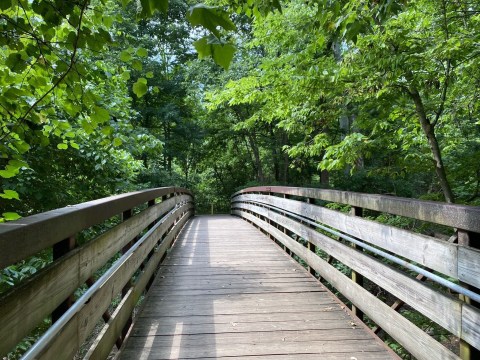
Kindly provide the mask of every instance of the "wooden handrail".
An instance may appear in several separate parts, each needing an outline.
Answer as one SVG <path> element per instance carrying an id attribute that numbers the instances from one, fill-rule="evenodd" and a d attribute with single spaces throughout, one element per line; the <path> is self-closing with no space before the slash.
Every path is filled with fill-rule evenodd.
<path id="1" fill-rule="evenodd" d="M 54 320 L 58 319 L 66 321 L 58 335 L 49 341 L 39 358 L 72 358 L 100 319 L 117 324 L 112 328 L 106 327 L 107 339 L 98 338 L 94 345 L 102 345 L 101 353 L 109 351 L 115 343 L 121 344 L 123 331 L 140 296 L 151 281 L 157 266 L 185 223 L 194 214 L 192 193 L 186 188 L 166 187 L 119 195 L 64 208 L 25 218 L 15 222 L 0 225 L 0 255 L 3 267 L 54 246 L 67 236 L 73 238 L 79 232 L 136 208 L 139 212 L 79 247 L 68 248 L 48 266 L 0 297 L 1 326 L 0 331 L 0 357 L 7 353 L 67 299 L 71 299 Z M 111 264 L 116 255 L 137 241 L 143 241 L 128 258 L 97 290 L 93 276 L 100 269 Z M 68 306 L 78 306 L 72 294 L 86 283 L 95 291 L 85 304 L 67 322 L 62 314 L 69 311 Z M 124 297 L 112 316 L 106 312 L 116 294 Z M 140 273 L 133 282 L 132 277 L 139 269 Z M 91 352 L 99 352 L 94 347 Z"/>
<path id="2" fill-rule="evenodd" d="M 286 248 L 287 253 L 294 254 L 304 261 L 315 272 L 338 290 L 373 321 L 387 332 L 416 357 L 420 359 L 442 358 L 453 359 L 459 358 L 416 326 L 362 287 L 361 283 L 348 278 L 316 253 L 318 249 L 350 268 L 353 274 L 366 278 L 423 314 L 475 349 L 480 349 L 480 310 L 477 305 L 463 300 L 438 287 L 432 287 L 431 281 L 426 283 L 413 279 L 407 269 L 413 266 L 448 285 L 448 281 L 430 271 L 434 270 L 473 288 L 462 290 L 462 286 L 450 282 L 451 287 L 478 297 L 480 285 L 480 250 L 468 244 L 457 244 L 380 223 L 313 204 L 311 198 L 351 205 L 358 209 L 365 208 L 455 227 L 458 234 L 466 234 L 475 240 L 480 230 L 480 208 L 414 200 L 409 204 L 409 199 L 400 199 L 388 196 L 342 192 L 331 190 L 276 187 L 250 187 L 232 195 L 232 214 L 239 216 L 252 223 Z M 378 252 L 374 257 L 362 248 Z M 381 260 L 381 252 L 389 256 Z M 356 249 L 349 242 L 360 244 Z M 415 209 L 410 215 L 408 209 Z M 428 211 L 437 211 L 433 215 Z"/>
<path id="3" fill-rule="evenodd" d="M 103 222 L 105 220 L 156 198 L 175 193 L 192 195 L 189 189 L 174 187 L 164 187 L 122 194 L 70 206 L 23 218 L 16 221 L 0 224 L 0 268 L 6 267 L 30 256 L 77 233 L 82 230 Z"/>
<path id="4" fill-rule="evenodd" d="M 349 205 L 360 208 L 408 217 L 414 219 L 434 223 L 468 231 L 480 233 L 480 207 L 476 207 L 421 200 L 383 195 L 360 193 L 326 189 L 273 186 L 261 186 L 259 187 L 252 187 L 241 190 L 232 195 L 232 199 L 241 194 L 253 193 L 278 194 L 308 198 Z"/>

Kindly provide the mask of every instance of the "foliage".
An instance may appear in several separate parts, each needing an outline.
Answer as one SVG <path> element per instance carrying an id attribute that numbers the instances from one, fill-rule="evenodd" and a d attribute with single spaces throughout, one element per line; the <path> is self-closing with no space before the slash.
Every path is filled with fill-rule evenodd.
<path id="1" fill-rule="evenodd" d="M 0 222 L 64 206 L 135 189 L 162 186 L 185 186 L 195 190 L 197 212 L 228 212 L 231 193 L 247 186 L 273 184 L 324 187 L 480 205 L 480 59 L 480 10 L 474 2 L 435 0 L 396 1 L 320 0 L 307 1 L 211 0 L 205 4 L 180 0 L 33 0 L 7 0 L 0 2 Z M 1 271 L 0 291 L 4 291 L 45 266 L 51 260 L 48 251 Z M 415 231 L 442 232 L 446 230 L 399 217 L 371 214 L 375 220 Z M 79 238 L 80 243 L 96 235 L 97 228 Z M 347 212 L 350 208 L 329 203 L 327 207 Z"/>

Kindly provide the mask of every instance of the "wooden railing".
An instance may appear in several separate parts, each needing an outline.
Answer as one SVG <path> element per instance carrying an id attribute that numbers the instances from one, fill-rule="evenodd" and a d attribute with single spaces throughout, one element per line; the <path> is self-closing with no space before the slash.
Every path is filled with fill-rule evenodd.
<path id="1" fill-rule="evenodd" d="M 302 260 L 309 266 L 311 272 L 320 276 L 351 302 L 354 312 L 361 318 L 367 318 L 375 323 L 374 332 L 382 329 L 401 344 L 409 352 L 418 359 L 458 359 L 459 357 L 398 312 L 405 303 L 460 339 L 460 359 L 478 358 L 480 346 L 480 311 L 478 305 L 480 297 L 480 208 L 401 198 L 321 189 L 277 187 L 256 187 L 243 190 L 232 196 L 232 214 L 242 217 L 264 231 L 289 253 Z M 441 225 L 453 234 L 450 238 L 442 239 L 384 224 L 361 217 L 364 209 L 368 209 L 372 213 L 382 212 Z M 387 304 L 365 288 L 374 284 L 398 299 L 392 304 Z M 351 205 L 350 214 L 330 209 L 327 203 Z M 332 259 L 350 269 L 351 278 L 332 265 Z"/>
<path id="2" fill-rule="evenodd" d="M 0 357 L 8 353 L 26 336 L 47 318 L 51 316 L 53 324 L 25 355 L 25 358 L 46 359 L 71 359 L 83 345 L 87 359 L 106 359 L 114 345 L 120 346 L 131 323 L 132 313 L 143 292 L 150 286 L 158 266 L 176 236 L 194 212 L 192 194 L 187 189 L 168 187 L 129 193 L 67 207 L 24 218 L 20 220 L 0 225 L 0 270 L 40 252 L 52 252 L 53 261 L 47 267 L 0 297 Z M 77 246 L 76 238 L 81 238 L 82 232 L 107 221 L 116 224 L 83 245 Z M 102 317 L 105 323 L 89 348 L 84 344 Z M 112 313 L 112 300 L 117 305 Z"/>

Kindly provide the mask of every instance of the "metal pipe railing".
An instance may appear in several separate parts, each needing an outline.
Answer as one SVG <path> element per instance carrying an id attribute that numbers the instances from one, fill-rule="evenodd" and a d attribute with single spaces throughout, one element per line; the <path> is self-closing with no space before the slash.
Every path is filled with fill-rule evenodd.
<path id="1" fill-rule="evenodd" d="M 363 241 L 354 238 L 348 235 L 322 225 L 315 221 L 307 217 L 296 214 L 288 210 L 259 201 L 247 201 L 250 203 L 265 206 L 273 210 L 278 213 L 288 213 L 288 215 L 308 223 L 329 233 L 342 238 L 363 248 L 375 254 L 383 257 L 399 265 L 423 275 L 436 283 L 445 287 L 453 291 L 468 297 L 476 302 L 480 302 L 480 295 L 472 291 L 420 267 L 372 246 Z"/>
<path id="2" fill-rule="evenodd" d="M 73 317 L 76 313 L 80 311 L 85 303 L 94 295 L 97 290 L 101 288 L 104 284 L 128 259 L 150 236 L 150 235 L 181 207 L 183 203 L 177 203 L 173 209 L 171 210 L 163 217 L 150 229 L 130 248 L 90 287 L 87 290 L 58 320 L 42 335 L 22 357 L 21 360 L 32 360 L 37 358 L 62 329 Z"/>

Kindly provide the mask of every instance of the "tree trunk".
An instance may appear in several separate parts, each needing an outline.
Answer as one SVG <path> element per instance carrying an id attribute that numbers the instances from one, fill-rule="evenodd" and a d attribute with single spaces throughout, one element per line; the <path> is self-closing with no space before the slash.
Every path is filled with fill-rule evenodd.
<path id="1" fill-rule="evenodd" d="M 250 134 L 248 134 L 248 140 L 254 156 L 256 168 L 257 168 L 257 179 L 260 183 L 264 183 L 264 176 L 261 161 L 259 150 L 255 140 L 254 135 Z"/>
<path id="2" fill-rule="evenodd" d="M 283 173 L 282 180 L 284 185 L 288 185 L 289 175 L 289 167 L 290 163 L 289 162 L 289 158 L 288 154 L 283 148 L 284 145 L 289 145 L 288 136 L 287 132 L 282 130 L 282 137 L 281 152 L 283 155 Z"/>
<path id="3" fill-rule="evenodd" d="M 328 187 L 329 185 L 329 174 L 328 170 L 321 170 L 320 178 L 320 182 L 322 186 Z"/>
<path id="4" fill-rule="evenodd" d="M 270 124 L 270 131 L 272 154 L 273 163 L 274 167 L 274 178 L 276 182 L 280 181 L 281 175 L 280 176 L 281 156 L 281 149 L 282 145 L 281 142 L 282 140 L 280 136 L 275 132 L 275 128 L 273 124 Z"/>
<path id="5" fill-rule="evenodd" d="M 420 95 L 417 89 L 414 88 L 409 91 L 411 97 L 414 102 L 419 120 L 423 131 L 427 138 L 435 163 L 435 170 L 443 192 L 446 202 L 451 203 L 455 201 L 453 192 L 448 181 L 439 145 L 435 133 L 434 127 L 428 118 Z"/>

